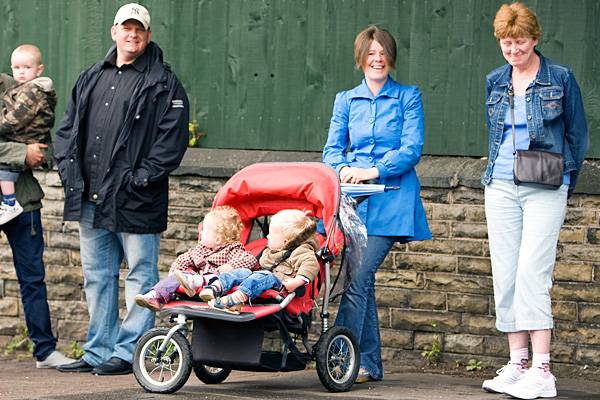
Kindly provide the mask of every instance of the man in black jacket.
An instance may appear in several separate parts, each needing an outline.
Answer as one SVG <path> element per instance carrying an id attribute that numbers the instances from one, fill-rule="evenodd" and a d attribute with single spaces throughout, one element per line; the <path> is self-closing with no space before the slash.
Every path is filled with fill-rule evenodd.
<path id="1" fill-rule="evenodd" d="M 144 7 L 132 3 L 123 6 L 117 12 L 111 32 L 114 45 L 103 60 L 83 72 L 77 80 L 64 116 L 56 133 L 54 153 L 65 192 L 64 219 L 80 221 L 80 247 L 84 276 L 84 286 L 90 317 L 87 342 L 84 346 L 85 354 L 81 360 L 56 368 L 64 372 L 91 372 L 100 375 L 130 374 L 134 347 L 140 336 L 154 325 L 154 314 L 134 304 L 134 296 L 149 290 L 158 280 L 157 264 L 159 249 L 159 234 L 167 228 L 168 174 L 179 165 L 187 146 L 189 113 L 189 105 L 185 90 L 168 65 L 163 62 L 162 51 L 151 39 L 150 15 Z M 124 282 L 127 313 L 119 326 L 119 268 L 124 257 L 129 268 Z"/>

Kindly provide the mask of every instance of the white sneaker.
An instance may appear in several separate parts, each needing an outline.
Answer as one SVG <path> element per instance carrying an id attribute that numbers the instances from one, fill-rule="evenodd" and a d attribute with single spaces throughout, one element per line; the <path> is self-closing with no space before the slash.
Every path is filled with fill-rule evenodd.
<path id="1" fill-rule="evenodd" d="M 0 205 L 0 225 L 5 224 L 19 215 L 23 212 L 23 208 L 16 200 L 14 206 L 10 206 L 2 202 Z"/>
<path id="2" fill-rule="evenodd" d="M 523 376 L 526 370 L 522 368 L 522 366 L 518 364 L 509 363 L 496 371 L 497 376 L 492 379 L 483 381 L 482 389 L 488 392 L 495 393 L 506 393 L 506 388 L 512 385 Z"/>
<path id="3" fill-rule="evenodd" d="M 198 275 L 186 273 L 180 270 L 175 270 L 174 274 L 177 280 L 185 292 L 188 297 L 192 297 L 196 295 L 197 290 L 199 287 L 196 277 L 198 277 Z"/>
<path id="4" fill-rule="evenodd" d="M 555 378 L 550 372 L 544 373 L 538 368 L 529 368 L 515 384 L 506 388 L 505 394 L 506 394 L 519 399 L 535 399 L 539 397 L 547 398 L 556 397 L 557 394 L 555 382 Z M 548 376 L 542 376 L 546 374 Z"/>
<path id="5" fill-rule="evenodd" d="M 44 369 L 47 368 L 54 368 L 60 365 L 67 364 L 77 361 L 67 357 L 58 351 L 54 350 L 45 360 L 36 362 L 36 368 Z"/>

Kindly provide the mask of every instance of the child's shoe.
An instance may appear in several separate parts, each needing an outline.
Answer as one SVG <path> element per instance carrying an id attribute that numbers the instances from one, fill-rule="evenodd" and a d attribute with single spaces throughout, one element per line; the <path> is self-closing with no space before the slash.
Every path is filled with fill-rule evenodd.
<path id="1" fill-rule="evenodd" d="M 231 296 L 226 296 L 224 297 L 218 297 L 209 301 L 208 304 L 209 308 L 229 313 L 237 315 L 240 314 L 244 304 L 239 302 L 237 302 L 231 299 Z"/>
<path id="2" fill-rule="evenodd" d="M 177 280 L 185 292 L 188 297 L 192 297 L 196 295 L 198 288 L 202 287 L 203 281 L 202 276 L 195 274 L 189 274 L 184 272 L 180 270 L 175 270 L 174 274 Z"/>
<path id="3" fill-rule="evenodd" d="M 214 299 L 222 294 L 222 292 L 218 283 L 217 282 L 219 281 L 214 281 L 212 285 L 206 286 L 200 291 L 199 295 L 202 300 L 206 302 L 207 302 Z"/>
<path id="4" fill-rule="evenodd" d="M 525 369 L 519 364 L 509 363 L 496 371 L 497 376 L 492 379 L 484 381 L 482 386 L 483 390 L 493 393 L 506 393 L 505 389 L 512 385 L 525 374 L 526 369 Z"/>
<path id="5" fill-rule="evenodd" d="M 160 311 L 161 304 L 155 291 L 152 290 L 145 294 L 136 294 L 135 299 L 136 304 L 140 306 L 157 312 Z"/>
<path id="6" fill-rule="evenodd" d="M 557 395 L 555 382 L 555 378 L 549 371 L 545 371 L 540 368 L 534 368 L 536 367 L 528 369 L 517 382 L 512 385 L 506 387 L 505 394 L 506 394 L 519 399 L 535 399 L 539 397 L 547 398 L 556 397 Z"/>
<path id="7" fill-rule="evenodd" d="M 16 200 L 14 206 L 11 206 L 3 202 L 0 205 L 0 225 L 5 224 L 19 215 L 23 212 L 23 208 Z"/>

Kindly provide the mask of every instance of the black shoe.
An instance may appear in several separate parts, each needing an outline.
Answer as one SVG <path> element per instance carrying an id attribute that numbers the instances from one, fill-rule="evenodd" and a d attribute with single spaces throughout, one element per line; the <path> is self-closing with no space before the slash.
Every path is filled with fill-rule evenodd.
<path id="1" fill-rule="evenodd" d="M 96 375 L 123 375 L 132 373 L 132 364 L 119 358 L 115 357 L 111 357 L 109 360 L 98 366 L 94 368 L 91 372 Z"/>
<path id="2" fill-rule="evenodd" d="M 61 365 L 56 367 L 56 371 L 57 370 L 61 372 L 90 372 L 95 368 L 82 359 L 80 359 L 76 361 L 68 364 Z"/>

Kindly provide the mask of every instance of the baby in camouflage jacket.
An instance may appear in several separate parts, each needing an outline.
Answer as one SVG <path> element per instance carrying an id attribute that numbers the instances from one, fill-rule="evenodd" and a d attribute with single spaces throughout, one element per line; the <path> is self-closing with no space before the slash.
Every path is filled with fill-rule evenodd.
<path id="1" fill-rule="evenodd" d="M 16 48 L 11 55 L 11 65 L 13 77 L 4 74 L 0 75 L 0 141 L 16 142 L 27 144 L 40 143 L 40 148 L 45 148 L 51 144 L 50 130 L 54 123 L 54 111 L 57 100 L 52 80 L 46 77 L 40 77 L 44 70 L 44 66 L 41 62 L 41 52 L 35 45 L 25 44 Z M 2 201 L 0 205 L 0 225 L 7 223 L 22 213 L 23 209 L 16 199 L 15 190 L 15 185 L 19 176 L 19 171 L 9 165 L 0 165 L 0 189 L 2 193 Z"/>

